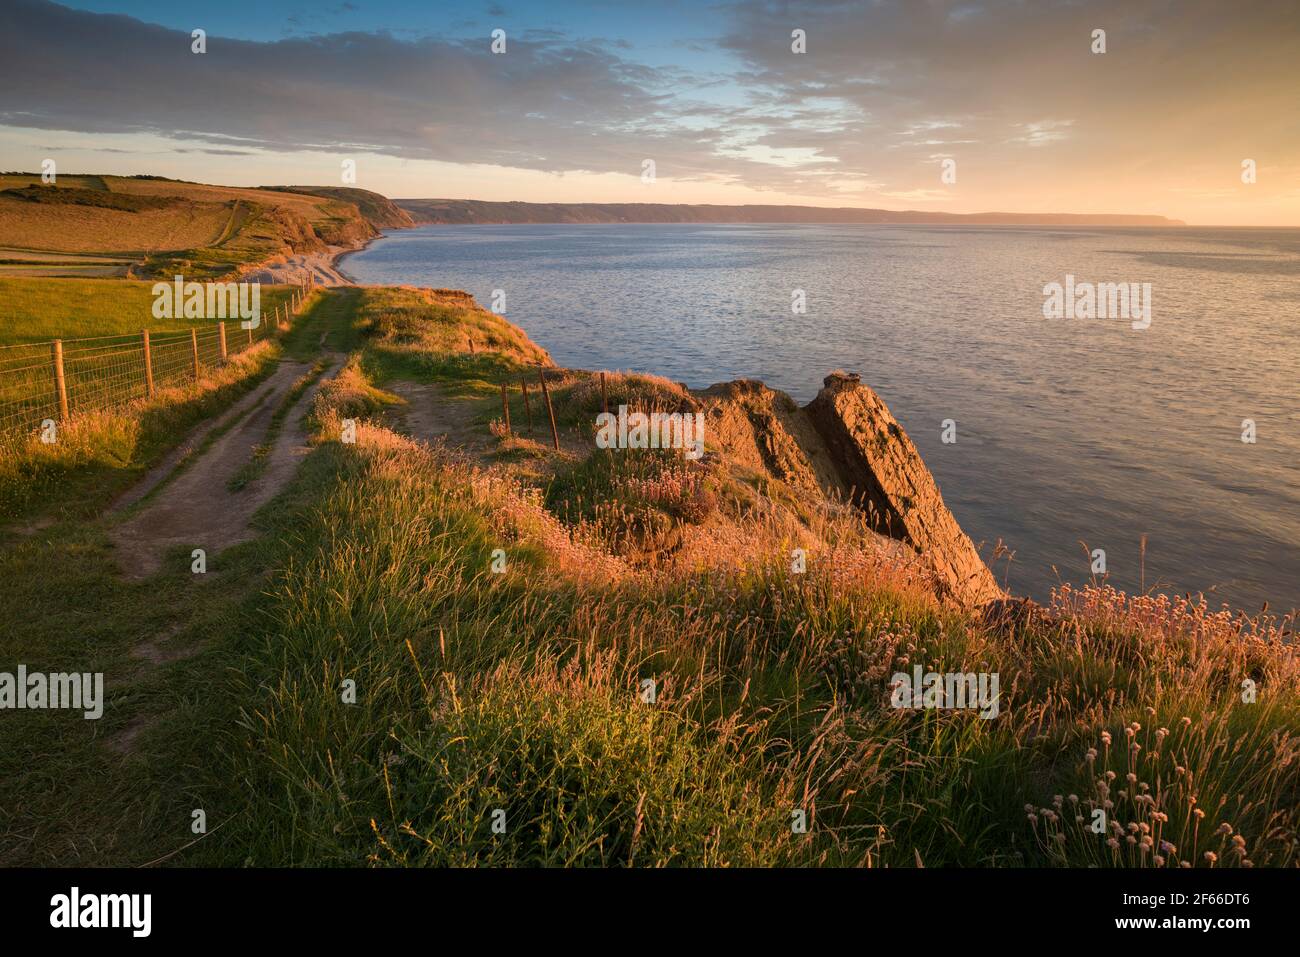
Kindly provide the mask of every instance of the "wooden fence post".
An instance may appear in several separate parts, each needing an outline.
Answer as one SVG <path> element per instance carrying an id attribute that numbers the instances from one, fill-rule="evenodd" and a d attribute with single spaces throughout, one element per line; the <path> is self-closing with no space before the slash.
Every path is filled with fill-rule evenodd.
<path id="1" fill-rule="evenodd" d="M 225 322 L 223 321 L 218 323 L 219 339 L 219 348 L 220 358 L 223 363 L 227 361 L 228 357 L 226 330 Z"/>
<path id="2" fill-rule="evenodd" d="M 148 329 L 143 329 L 142 334 L 143 355 L 146 387 L 148 397 L 153 397 L 155 390 L 151 353 L 150 334 Z"/>
<path id="3" fill-rule="evenodd" d="M 64 370 L 63 352 L 62 341 L 57 339 L 52 342 L 52 358 L 55 389 L 58 404 L 60 420 L 65 422 L 69 417 L 69 408 Z"/>
<path id="4" fill-rule="evenodd" d="M 503 383 L 501 386 L 501 395 L 503 407 L 503 414 L 505 430 L 508 436 L 512 434 L 511 429 L 507 386 Z"/>
<path id="5" fill-rule="evenodd" d="M 539 367 L 539 377 L 552 432 L 554 448 L 558 451 L 560 447 L 557 428 L 550 396 L 543 369 Z"/>
<path id="6" fill-rule="evenodd" d="M 602 401 L 602 406 L 603 412 L 607 414 L 609 410 L 607 394 L 606 377 L 606 373 L 603 371 L 600 372 L 600 378 Z"/>
<path id="7" fill-rule="evenodd" d="M 191 327 L 191 336 L 193 371 L 196 382 L 200 378 L 200 371 L 196 329 Z"/>
<path id="8" fill-rule="evenodd" d="M 248 328 L 248 345 L 252 346 L 254 339 L 254 334 L 251 325 Z"/>
<path id="9" fill-rule="evenodd" d="M 521 379 L 521 387 L 529 434 L 533 434 L 533 425 L 526 381 Z"/>

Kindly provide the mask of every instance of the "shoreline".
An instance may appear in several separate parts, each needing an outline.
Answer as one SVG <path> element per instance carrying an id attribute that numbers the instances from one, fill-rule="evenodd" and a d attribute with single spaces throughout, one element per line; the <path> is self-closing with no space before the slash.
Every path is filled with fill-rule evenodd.
<path id="1" fill-rule="evenodd" d="M 372 237 L 352 248 L 340 249 L 331 255 L 330 266 L 338 276 L 345 280 L 345 285 L 359 285 L 354 277 L 344 270 L 342 264 L 345 257 L 364 250 L 372 243 L 381 238 L 385 238 L 387 234 L 381 232 L 378 236 Z"/>
<path id="2" fill-rule="evenodd" d="M 263 263 L 247 268 L 240 276 L 241 280 L 268 284 L 286 284 L 297 285 L 305 282 L 324 287 L 339 287 L 359 285 L 353 277 L 343 270 L 341 264 L 344 257 L 363 250 L 371 243 L 388 234 L 380 233 L 357 244 L 346 246 L 328 246 L 325 251 L 312 253 L 296 253 L 281 257 L 276 261 Z"/>

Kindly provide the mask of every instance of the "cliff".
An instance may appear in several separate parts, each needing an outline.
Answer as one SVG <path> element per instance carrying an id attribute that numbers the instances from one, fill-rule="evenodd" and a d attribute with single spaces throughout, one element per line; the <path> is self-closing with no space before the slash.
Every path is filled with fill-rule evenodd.
<path id="1" fill-rule="evenodd" d="M 363 219 L 377 229 L 408 228 L 416 224 L 410 216 L 385 196 L 371 191 L 353 187 L 287 186 L 274 188 L 280 191 L 320 197 L 350 204 L 355 207 Z"/>
<path id="2" fill-rule="evenodd" d="M 805 496 L 820 496 L 847 503 L 864 513 L 871 530 L 912 550 L 931 574 L 940 594 L 970 607 L 1005 597 L 973 544 L 944 503 L 940 490 L 913 443 L 877 394 L 854 375 L 837 372 L 826 377 L 823 390 L 802 409 L 789 396 L 750 379 L 716 385 L 700 394 L 706 415 L 708 443 L 734 463 L 759 469 Z"/>

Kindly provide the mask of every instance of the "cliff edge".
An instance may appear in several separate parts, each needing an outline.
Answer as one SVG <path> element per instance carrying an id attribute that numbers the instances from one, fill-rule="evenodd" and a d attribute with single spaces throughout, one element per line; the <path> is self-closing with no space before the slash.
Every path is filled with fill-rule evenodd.
<path id="1" fill-rule="evenodd" d="M 943 501 L 938 485 L 909 437 L 880 397 L 855 375 L 838 371 L 826 377 L 822 391 L 802 409 L 789 396 L 750 379 L 715 385 L 699 394 L 708 422 L 708 438 L 729 460 L 759 469 L 803 495 L 821 495 L 850 504 L 864 513 L 872 530 L 915 551 L 931 572 L 942 594 L 964 605 L 978 605 L 1006 597 L 978 552 Z"/>

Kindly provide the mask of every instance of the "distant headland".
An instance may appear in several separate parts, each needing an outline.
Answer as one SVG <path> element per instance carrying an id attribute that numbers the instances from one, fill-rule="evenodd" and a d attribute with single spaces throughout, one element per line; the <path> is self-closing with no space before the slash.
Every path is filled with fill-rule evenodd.
<path id="1" fill-rule="evenodd" d="M 1045 226 L 1120 226 L 1167 227 L 1186 226 L 1184 221 L 1153 215 L 988 212 L 965 214 L 910 210 L 899 211 L 867 208 L 778 205 L 729 205 L 624 203 L 542 203 L 447 199 L 395 199 L 393 204 L 406 211 L 417 224 L 565 224 L 666 223 L 736 224 L 753 223 L 815 224 L 894 224 Z"/>

